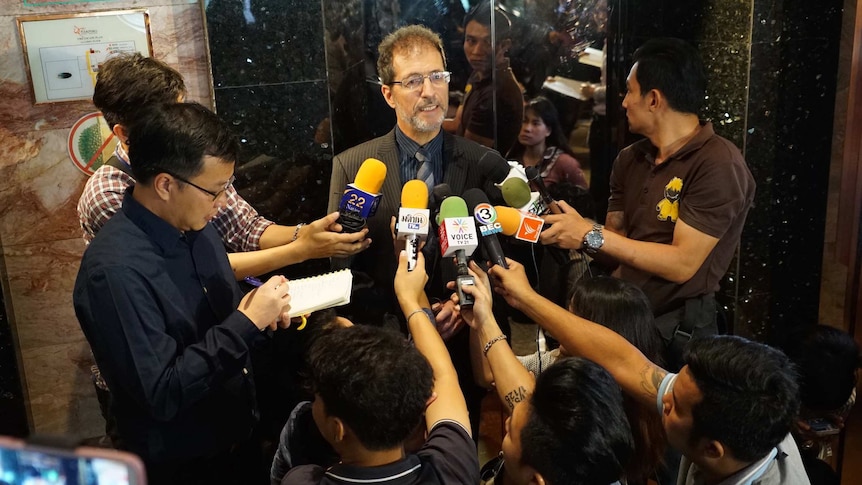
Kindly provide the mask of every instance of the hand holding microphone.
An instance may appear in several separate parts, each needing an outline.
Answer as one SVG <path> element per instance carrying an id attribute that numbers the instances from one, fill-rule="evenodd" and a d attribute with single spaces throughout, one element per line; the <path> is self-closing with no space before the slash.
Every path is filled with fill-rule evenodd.
<path id="1" fill-rule="evenodd" d="M 465 285 L 474 285 L 475 281 L 469 273 L 467 263 L 467 257 L 471 255 L 478 246 L 478 239 L 473 218 L 469 217 L 466 202 L 461 197 L 453 196 L 445 199 L 442 203 L 437 219 L 439 225 L 438 232 L 440 243 L 441 254 L 444 258 L 454 256 L 457 270 L 456 289 L 462 308 L 470 307 L 473 303 L 472 297 L 462 291 Z"/>
<path id="2" fill-rule="evenodd" d="M 540 238 L 544 244 L 544 232 L 546 230 L 545 224 L 548 218 L 560 216 L 547 216 L 543 219 L 517 210 L 510 207 L 495 206 L 498 215 L 497 219 L 501 226 L 503 235 L 514 236 L 516 239 L 534 244 L 539 242 Z M 546 249 L 558 264 L 563 264 L 570 260 L 570 256 L 569 251 L 554 247 L 547 247 Z"/>
<path id="3" fill-rule="evenodd" d="M 342 226 L 342 232 L 355 233 L 365 228 L 367 219 L 375 214 L 381 197 L 380 190 L 385 179 L 387 170 L 385 164 L 379 160 L 370 157 L 364 161 L 357 172 L 354 182 L 346 187 L 339 206 L 340 217 L 337 222 Z"/>
<path id="4" fill-rule="evenodd" d="M 583 243 L 585 234 L 591 231 L 594 226 L 592 222 L 584 218 L 573 208 L 564 201 L 558 202 L 563 213 L 545 216 L 545 222 L 550 226 L 541 233 L 541 243 L 547 245 L 554 245 L 561 248 L 568 249 L 580 249 Z"/>
<path id="5" fill-rule="evenodd" d="M 482 245 L 489 260 L 493 264 L 501 265 L 508 268 L 497 234 L 502 232 L 502 227 L 498 221 L 497 210 L 491 205 L 488 197 L 481 189 L 468 189 L 464 194 L 464 198 L 474 217 L 479 225 L 479 232 L 481 236 Z"/>
<path id="6" fill-rule="evenodd" d="M 428 234 L 430 214 L 428 208 L 428 190 L 426 185 L 423 181 L 415 179 L 407 182 L 402 189 L 401 198 L 401 207 L 399 211 L 396 227 L 396 239 L 406 241 L 407 265 L 407 271 L 413 271 L 416 267 L 420 244 L 427 239 Z"/>

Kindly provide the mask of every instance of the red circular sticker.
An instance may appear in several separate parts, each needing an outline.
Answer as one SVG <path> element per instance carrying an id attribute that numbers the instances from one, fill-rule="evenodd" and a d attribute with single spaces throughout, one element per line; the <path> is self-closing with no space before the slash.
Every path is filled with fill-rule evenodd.
<path id="1" fill-rule="evenodd" d="M 112 156 L 118 141 L 108 126 L 103 116 L 99 111 L 84 116 L 75 122 L 70 132 L 67 145 L 68 153 L 74 165 L 89 177 Z"/>

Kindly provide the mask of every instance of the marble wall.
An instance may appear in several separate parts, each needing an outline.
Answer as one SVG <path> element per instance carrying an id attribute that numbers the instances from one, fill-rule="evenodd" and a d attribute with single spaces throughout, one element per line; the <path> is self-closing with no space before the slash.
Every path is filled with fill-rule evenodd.
<path id="1" fill-rule="evenodd" d="M 195 0 L 136 0 L 26 7 L 18 0 L 0 0 L 0 130 L 0 238 L 6 271 L 2 272 L 2 281 L 9 318 L 0 321 L 0 338 L 9 335 L 8 321 L 14 322 L 21 365 L 21 382 L 28 397 L 32 431 L 37 433 L 68 434 L 80 438 L 103 434 L 103 426 L 89 374 L 91 356 L 74 314 L 71 292 L 84 247 L 77 221 L 76 204 L 86 177 L 75 168 L 67 154 L 66 141 L 73 122 L 96 109 L 85 101 L 33 106 L 15 19 L 23 15 L 80 12 L 104 9 L 146 8 L 150 15 L 154 55 L 180 70 L 187 82 L 190 99 L 211 105 L 211 91 L 201 8 Z M 0 366 L 3 380 L 9 366 Z"/>
<path id="2" fill-rule="evenodd" d="M 311 221 L 325 215 L 332 158 L 327 77 L 321 4 L 320 0 L 255 0 L 244 13 L 241 2 L 228 0 L 211 0 L 206 9 L 206 20 L 209 37 L 217 113 L 233 126 L 243 145 L 237 168 L 236 188 L 261 214 L 279 223 L 292 224 Z M 316 272 L 327 267 L 329 263 L 318 261 L 292 267 L 287 271 L 288 275 Z"/>

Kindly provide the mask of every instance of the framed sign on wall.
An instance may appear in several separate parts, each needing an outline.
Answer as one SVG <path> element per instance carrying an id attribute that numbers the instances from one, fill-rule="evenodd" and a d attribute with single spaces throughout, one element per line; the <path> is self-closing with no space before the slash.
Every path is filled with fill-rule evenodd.
<path id="1" fill-rule="evenodd" d="M 91 99 L 99 67 L 108 57 L 116 54 L 138 52 L 145 56 L 152 56 L 152 44 L 149 25 L 149 16 L 146 10 L 103 11 L 69 14 L 24 16 L 16 18 L 25 61 L 35 104 Z"/>

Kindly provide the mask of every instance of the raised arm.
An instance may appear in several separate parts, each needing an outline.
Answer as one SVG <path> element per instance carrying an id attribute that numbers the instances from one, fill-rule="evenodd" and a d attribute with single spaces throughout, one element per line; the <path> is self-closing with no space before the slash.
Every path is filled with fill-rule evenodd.
<path id="1" fill-rule="evenodd" d="M 509 270 L 498 266 L 491 267 L 490 273 L 499 284 L 496 289 L 513 307 L 520 310 L 558 339 L 568 352 L 591 360 L 608 370 L 623 390 L 639 401 L 649 406 L 655 405 L 659 385 L 667 372 L 647 359 L 641 352 L 622 337 L 608 328 L 581 318 L 573 314 L 544 298 L 533 290 L 528 281 L 522 265 L 512 260 L 508 260 Z"/>
<path id="2" fill-rule="evenodd" d="M 472 261 L 469 270 L 475 280 L 475 285 L 463 287 L 464 292 L 472 296 L 475 301 L 472 309 L 462 309 L 462 315 L 471 327 L 471 338 L 475 348 L 470 351 L 483 354 L 491 373 L 498 396 L 510 414 L 517 403 L 524 401 L 534 389 L 535 379 L 517 359 L 493 315 L 492 308 L 492 296 L 488 276 Z M 474 357 L 474 367 L 476 362 Z"/>
<path id="3" fill-rule="evenodd" d="M 436 329 L 435 324 L 423 310 L 422 301 L 428 301 L 424 297 L 424 287 L 428 278 L 426 273 L 424 256 L 419 252 L 417 265 L 413 271 L 407 271 L 407 254 L 402 250 L 399 259 L 399 263 L 395 278 L 395 291 L 401 308 L 405 315 L 410 333 L 417 349 L 428 361 L 434 373 L 434 393 L 438 396 L 426 409 L 426 424 L 429 431 L 438 421 L 449 420 L 457 422 L 472 435 L 468 411 L 464 397 L 460 387 L 457 374 L 447 349 Z"/>
<path id="4" fill-rule="evenodd" d="M 259 250 L 240 253 L 230 253 L 228 257 L 237 280 L 250 276 L 254 276 L 311 259 L 330 257 L 343 257 L 358 253 L 370 246 L 371 240 L 366 238 L 367 229 L 352 234 L 339 232 L 341 228 L 336 222 L 339 213 L 335 212 L 300 228 L 289 227 L 291 237 L 282 245 Z M 267 230 L 288 227 L 272 225 Z M 292 239 L 296 234 L 296 240 Z"/>

